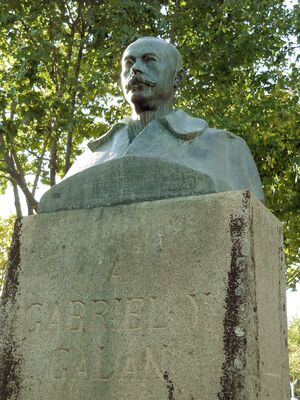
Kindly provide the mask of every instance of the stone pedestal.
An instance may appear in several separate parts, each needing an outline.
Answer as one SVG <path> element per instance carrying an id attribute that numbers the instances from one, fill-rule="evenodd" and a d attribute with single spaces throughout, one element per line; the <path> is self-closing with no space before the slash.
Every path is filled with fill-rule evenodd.
<path id="1" fill-rule="evenodd" d="M 84 210 L 51 213 L 24 218 L 20 227 L 20 237 L 15 242 L 2 303 L 0 393 L 1 400 L 164 400 L 288 400 L 288 378 L 284 282 L 280 223 L 264 206 L 247 192 L 223 193 Z"/>

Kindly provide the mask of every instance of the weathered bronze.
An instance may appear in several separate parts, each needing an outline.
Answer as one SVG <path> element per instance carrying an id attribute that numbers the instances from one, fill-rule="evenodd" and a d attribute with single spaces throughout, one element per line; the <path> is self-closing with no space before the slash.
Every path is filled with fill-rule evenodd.
<path id="1" fill-rule="evenodd" d="M 174 46 L 163 40 L 151 37 L 145 37 L 139 39 L 130 45 L 123 54 L 121 79 L 124 95 L 132 110 L 132 115 L 117 123 L 103 136 L 89 143 L 88 148 L 77 160 L 66 175 L 65 179 L 45 194 L 40 203 L 39 212 L 48 212 L 76 208 L 91 208 L 101 206 L 182 196 L 244 189 L 248 189 L 263 201 L 263 194 L 261 182 L 256 166 L 247 145 L 243 139 L 225 130 L 210 128 L 204 120 L 192 117 L 181 110 L 173 110 L 173 101 L 175 93 L 183 78 L 182 57 Z"/>

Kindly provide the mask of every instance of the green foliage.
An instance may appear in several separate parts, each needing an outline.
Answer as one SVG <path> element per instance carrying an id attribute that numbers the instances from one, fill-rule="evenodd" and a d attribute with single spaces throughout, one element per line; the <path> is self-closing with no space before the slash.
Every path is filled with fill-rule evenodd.
<path id="1" fill-rule="evenodd" d="M 122 98 L 119 84 L 120 56 L 127 45 L 140 36 L 152 35 L 171 40 L 181 50 L 187 69 L 187 78 L 177 97 L 176 106 L 207 120 L 210 126 L 225 128 L 243 137 L 250 146 L 263 181 L 266 204 L 284 224 L 288 284 L 292 288 L 300 278 L 299 225 L 300 192 L 299 71 L 299 5 L 288 11 L 283 0 L 267 0 L 256 2 L 248 0 L 235 1 L 231 0 L 169 0 L 159 1 L 109 0 L 105 2 L 86 0 L 29 0 L 13 0 L 0 3 L 0 46 L 1 50 L 0 71 L 1 80 L 0 95 L 0 113 L 2 120 L 0 127 L 0 192 L 5 190 L 8 179 L 25 193 L 30 214 L 36 208 L 35 189 L 39 181 L 53 185 L 57 176 L 63 176 L 79 152 L 82 140 L 101 136 L 108 127 L 129 112 Z M 35 184 L 27 178 L 35 176 Z"/>
<path id="2" fill-rule="evenodd" d="M 6 269 L 8 260 L 10 244 L 14 226 L 15 216 L 12 215 L 11 217 L 5 218 L 0 217 L 0 292 L 3 285 L 3 282 Z"/>
<path id="3" fill-rule="evenodd" d="M 296 380 L 300 381 L 300 318 L 294 319 L 289 327 L 288 335 L 289 339 L 289 360 L 290 374 L 291 382 L 296 382 Z"/>

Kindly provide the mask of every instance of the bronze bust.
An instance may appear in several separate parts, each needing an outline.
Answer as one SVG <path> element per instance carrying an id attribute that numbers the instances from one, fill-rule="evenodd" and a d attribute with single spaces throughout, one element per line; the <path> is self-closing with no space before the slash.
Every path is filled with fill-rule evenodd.
<path id="1" fill-rule="evenodd" d="M 183 78 L 183 72 L 181 55 L 174 46 L 163 40 L 151 37 L 145 37 L 139 39 L 130 45 L 123 54 L 121 80 L 124 95 L 132 110 L 132 115 L 117 123 L 103 136 L 89 143 L 88 148 L 76 161 L 67 174 L 62 182 L 52 188 L 42 197 L 39 207 L 39 212 L 49 212 L 61 210 L 86 208 L 183 196 L 247 189 L 254 193 L 259 200 L 264 199 L 260 178 L 255 163 L 247 145 L 243 139 L 227 131 L 208 127 L 206 121 L 190 116 L 182 110 L 173 110 L 173 101 L 176 90 Z"/>

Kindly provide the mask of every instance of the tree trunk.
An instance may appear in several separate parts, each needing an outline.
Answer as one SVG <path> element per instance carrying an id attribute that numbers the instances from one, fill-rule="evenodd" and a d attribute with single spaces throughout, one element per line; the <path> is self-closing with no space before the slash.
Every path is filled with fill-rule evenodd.
<path id="1" fill-rule="evenodd" d="M 67 149 L 66 153 L 65 162 L 64 175 L 67 173 L 70 168 L 71 164 L 71 159 L 73 140 L 73 132 L 71 131 L 68 132 L 67 141 Z"/>
<path id="2" fill-rule="evenodd" d="M 298 379 L 294 377 L 293 376 L 290 380 L 290 384 L 291 398 L 292 400 L 295 399 L 295 387 L 298 381 Z"/>
<path id="3" fill-rule="evenodd" d="M 51 187 L 55 185 L 56 183 L 56 164 L 57 148 L 57 144 L 56 140 L 53 140 L 53 142 L 51 146 L 50 155 L 50 165 L 49 163 L 50 171 L 50 183 Z"/>
<path id="4" fill-rule="evenodd" d="M 18 190 L 18 186 L 16 182 L 13 179 L 12 181 L 13 188 L 14 194 L 14 199 L 15 203 L 16 213 L 17 218 L 21 218 L 22 216 L 22 212 L 21 207 L 19 194 Z"/>

